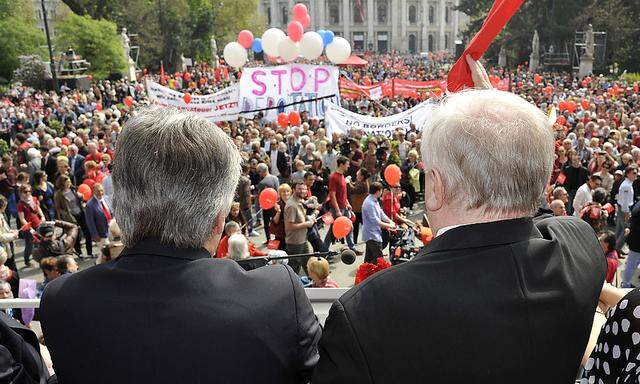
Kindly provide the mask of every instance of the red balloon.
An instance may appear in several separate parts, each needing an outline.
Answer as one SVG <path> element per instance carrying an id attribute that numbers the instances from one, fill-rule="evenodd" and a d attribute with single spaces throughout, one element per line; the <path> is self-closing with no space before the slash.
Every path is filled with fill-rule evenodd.
<path id="1" fill-rule="evenodd" d="M 401 171 L 399 167 L 396 165 L 392 164 L 388 166 L 387 166 L 384 172 L 384 175 L 385 179 L 389 185 L 393 187 L 394 186 L 400 182 L 401 176 Z"/>
<path id="2" fill-rule="evenodd" d="M 259 198 L 259 203 L 260 207 L 264 210 L 268 210 L 273 208 L 277 201 L 278 195 L 275 189 L 271 188 L 266 188 L 260 193 Z"/>
<path id="3" fill-rule="evenodd" d="M 298 21 L 293 21 L 288 24 L 287 31 L 287 33 L 290 39 L 295 42 L 299 42 L 302 38 L 304 31 L 303 25 Z"/>
<path id="4" fill-rule="evenodd" d="M 551 94 L 553 90 L 553 88 L 551 86 L 547 86 L 545 89 L 545 94 L 550 95 L 551 95 Z"/>
<path id="5" fill-rule="evenodd" d="M 294 16 L 294 18 L 300 17 L 308 14 L 308 11 L 306 5 L 302 3 L 297 3 L 292 9 L 292 13 Z"/>
<path id="6" fill-rule="evenodd" d="M 64 145 L 69 146 L 71 143 L 70 139 L 66 137 L 63 137 L 61 140 L 61 144 Z"/>
<path id="7" fill-rule="evenodd" d="M 92 196 L 92 188 L 88 186 L 90 185 L 85 184 L 81 184 L 78 188 L 78 192 L 82 194 L 83 195 L 83 199 L 86 203 Z"/>
<path id="8" fill-rule="evenodd" d="M 241 30 L 238 35 L 237 42 L 241 45 L 246 49 L 249 49 L 253 43 L 254 37 L 251 31 L 247 30 Z"/>
<path id="9" fill-rule="evenodd" d="M 559 104 L 559 109 L 561 112 L 568 109 L 567 102 L 563 101 L 562 100 Z"/>
<path id="10" fill-rule="evenodd" d="M 98 111 L 102 111 L 103 109 L 103 107 L 101 103 L 100 103 L 96 105 L 96 110 Z"/>
<path id="11" fill-rule="evenodd" d="M 90 189 L 94 189 L 93 188 L 96 183 L 96 181 L 92 179 L 88 178 L 83 181 L 83 185 L 87 185 Z"/>
<path id="12" fill-rule="evenodd" d="M 542 80 L 542 76 L 538 75 L 540 74 L 535 74 L 534 77 L 534 83 L 537 84 L 541 82 Z"/>
<path id="13" fill-rule="evenodd" d="M 333 234 L 336 239 L 341 239 L 347 236 L 351 232 L 353 228 L 353 224 L 351 220 L 345 216 L 341 216 L 336 219 L 333 224 L 332 229 Z"/>
<path id="14" fill-rule="evenodd" d="M 589 103 L 586 99 L 582 99 L 581 102 L 582 108 L 585 109 L 585 110 L 589 108 Z"/>
<path id="15" fill-rule="evenodd" d="M 287 114 L 283 112 L 283 113 L 278 114 L 277 121 L 279 126 L 283 128 L 285 128 L 288 126 L 289 122 L 289 118 Z"/>
<path id="16" fill-rule="evenodd" d="M 299 113 L 295 111 L 293 111 L 288 114 L 288 120 L 291 126 L 299 126 L 301 123 L 301 118 Z"/>
<path id="17" fill-rule="evenodd" d="M 128 96 L 124 98 L 124 103 L 127 107 L 131 107 L 131 106 L 133 103 L 133 97 L 129 96 Z"/>
<path id="18" fill-rule="evenodd" d="M 183 99 L 186 104 L 189 104 L 191 102 L 192 98 L 190 94 L 189 93 L 186 93 L 183 95 Z"/>
<path id="19" fill-rule="evenodd" d="M 573 101 L 571 101 L 567 103 L 567 110 L 572 113 L 577 109 L 577 104 Z"/>
<path id="20" fill-rule="evenodd" d="M 310 26 L 311 20 L 310 15 L 306 14 L 305 16 L 298 20 L 302 25 L 304 28 L 308 28 Z"/>
<path id="21" fill-rule="evenodd" d="M 207 79 L 205 78 L 200 78 L 199 83 L 201 84 L 199 85 L 204 85 L 207 81 Z"/>
<path id="22" fill-rule="evenodd" d="M 556 122 L 557 124 L 564 125 L 566 124 L 566 118 L 563 116 L 558 116 Z"/>

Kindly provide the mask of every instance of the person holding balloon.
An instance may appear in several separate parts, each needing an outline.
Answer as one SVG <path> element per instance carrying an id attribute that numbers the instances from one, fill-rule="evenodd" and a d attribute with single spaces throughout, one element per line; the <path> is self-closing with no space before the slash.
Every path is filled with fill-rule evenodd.
<path id="1" fill-rule="evenodd" d="M 329 192 L 328 203 L 330 213 L 337 218 L 349 215 L 352 208 L 347 198 L 347 186 L 345 176 L 346 172 L 349 170 L 350 162 L 349 158 L 342 156 L 337 159 L 337 168 L 335 172 L 330 175 L 328 185 Z M 324 249 L 329 249 L 335 238 L 333 228 L 335 222 L 327 232 L 324 241 Z M 355 249 L 355 244 L 353 240 L 353 230 L 346 235 L 347 246 L 351 249 L 358 255 L 362 255 L 363 253 Z"/>
<path id="2" fill-rule="evenodd" d="M 68 175 L 62 175 L 56 181 L 56 191 L 54 195 L 54 202 L 58 219 L 63 220 L 78 225 L 81 229 L 76 240 L 74 248 L 78 255 L 82 255 L 81 244 L 82 238 L 84 235 L 87 257 L 93 257 L 91 235 L 85 219 L 83 200 L 87 201 L 92 197 L 91 188 L 86 184 L 82 184 L 77 190 L 72 184 Z"/>
<path id="3" fill-rule="evenodd" d="M 375 264 L 377 259 L 383 256 L 383 229 L 390 230 L 396 228 L 395 224 L 382 209 L 379 202 L 384 188 L 380 182 L 374 182 L 369 185 L 368 195 L 362 204 L 362 216 L 363 220 L 362 233 L 362 237 L 366 244 L 364 262 Z"/>

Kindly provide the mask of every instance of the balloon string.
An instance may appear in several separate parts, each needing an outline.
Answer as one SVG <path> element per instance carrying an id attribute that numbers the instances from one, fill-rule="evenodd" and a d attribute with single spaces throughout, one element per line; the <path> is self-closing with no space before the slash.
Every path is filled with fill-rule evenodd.
<path id="1" fill-rule="evenodd" d="M 264 111 L 283 108 L 299 104 L 321 100 L 336 97 L 336 93 L 331 95 L 325 96 L 312 99 L 301 100 L 299 101 L 284 105 L 279 105 L 271 107 L 264 108 L 251 110 L 247 111 L 242 111 L 238 113 L 241 114 L 246 114 Z"/>

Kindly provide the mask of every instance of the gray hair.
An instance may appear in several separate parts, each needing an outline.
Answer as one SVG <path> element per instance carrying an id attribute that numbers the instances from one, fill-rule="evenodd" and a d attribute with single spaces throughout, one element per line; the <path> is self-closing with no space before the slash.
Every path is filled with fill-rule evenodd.
<path id="1" fill-rule="evenodd" d="M 239 179 L 241 158 L 239 153 L 229 137 L 212 123 L 196 115 L 174 109 L 146 108 L 126 122 L 118 141 L 113 174 L 114 199 L 113 204 L 115 214 L 122 232 L 122 241 L 128 248 L 144 238 L 153 237 L 159 238 L 162 243 L 180 248 L 199 248 L 210 240 L 219 215 L 226 216 L 230 208 Z"/>
<path id="2" fill-rule="evenodd" d="M 228 242 L 228 253 L 227 258 L 234 260 L 239 260 L 244 259 L 249 257 L 248 241 L 244 235 L 239 233 L 237 233 L 230 236 Z"/>
<path id="3" fill-rule="evenodd" d="M 554 150 L 553 133 L 546 115 L 525 100 L 511 93 L 494 90 L 472 90 L 451 95 L 435 110 L 423 129 L 422 155 L 427 169 L 438 169 L 444 182 L 445 198 L 448 204 L 458 204 L 467 209 L 480 209 L 484 214 L 497 215 L 531 213 L 536 210 L 552 171 Z"/>

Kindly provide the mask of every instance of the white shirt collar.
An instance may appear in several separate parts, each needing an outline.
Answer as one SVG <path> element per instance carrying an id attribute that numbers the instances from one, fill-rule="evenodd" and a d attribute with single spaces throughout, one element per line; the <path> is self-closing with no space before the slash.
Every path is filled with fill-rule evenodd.
<path id="1" fill-rule="evenodd" d="M 437 237 L 452 229 L 453 229 L 461 226 L 465 224 L 457 224 L 459 225 L 454 225 L 441 228 L 437 231 L 436 236 Z"/>

